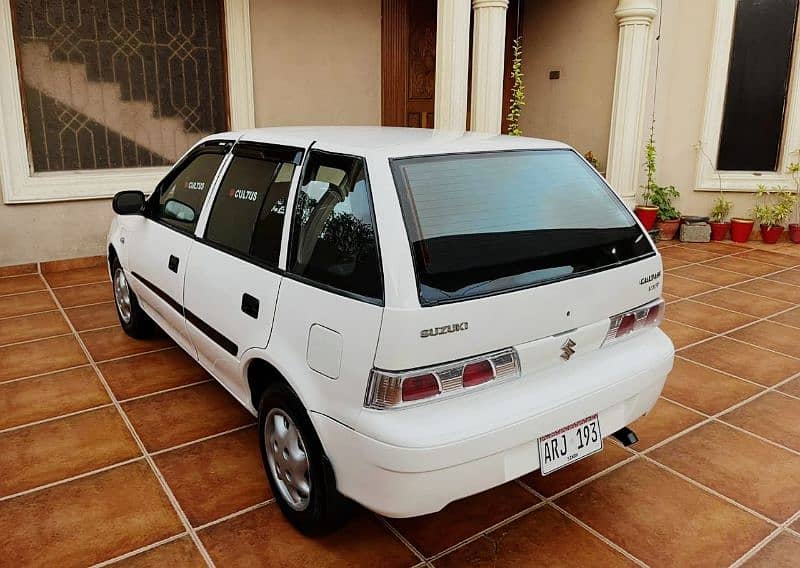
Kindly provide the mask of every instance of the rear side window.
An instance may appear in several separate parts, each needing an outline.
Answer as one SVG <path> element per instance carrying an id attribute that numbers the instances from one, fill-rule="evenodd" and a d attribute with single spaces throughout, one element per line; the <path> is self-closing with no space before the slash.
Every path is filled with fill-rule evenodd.
<path id="1" fill-rule="evenodd" d="M 653 252 L 651 246 L 630 213 L 613 194 L 596 172 L 571 150 L 532 150 L 434 156 L 392 160 L 392 167 L 417 273 L 421 302 L 425 305 L 490 294 L 570 277 L 613 266 Z"/>
<path id="2" fill-rule="evenodd" d="M 294 163 L 282 161 L 280 157 L 263 153 L 257 154 L 251 152 L 245 155 L 235 154 L 220 184 L 210 214 L 205 237 L 209 241 L 232 251 L 252 257 L 272 266 L 277 266 L 289 188 L 295 167 Z"/>
<path id="3" fill-rule="evenodd" d="M 291 272 L 330 287 L 371 299 L 383 300 L 382 285 L 370 190 L 363 158 L 335 154 L 313 150 L 309 155 L 294 212 Z"/>
<path id="4" fill-rule="evenodd" d="M 158 190 L 158 204 L 152 208 L 152 217 L 183 231 L 193 232 L 214 177 L 224 157 L 223 153 L 203 153 L 196 156 L 182 166 L 178 166 L 178 171 L 170 173 Z"/>

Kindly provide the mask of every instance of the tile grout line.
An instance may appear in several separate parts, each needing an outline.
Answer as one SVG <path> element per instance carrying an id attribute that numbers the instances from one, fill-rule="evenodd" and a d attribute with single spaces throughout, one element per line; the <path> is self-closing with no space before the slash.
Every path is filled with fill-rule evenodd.
<path id="1" fill-rule="evenodd" d="M 194 531 L 200 531 L 222 523 L 232 519 L 267 506 L 276 502 L 275 496 L 271 498 L 249 506 L 225 515 L 209 522 L 194 527 Z"/>
<path id="2" fill-rule="evenodd" d="M 50 308 L 42 310 L 9 315 L 0 317 L 0 322 L 18 318 L 23 318 L 32 316 L 36 316 L 47 313 L 54 313 L 60 311 L 56 308 Z M 47 293 L 43 290 L 39 292 Z M 0 300 L 2 297 L 0 295 Z"/>
<path id="3" fill-rule="evenodd" d="M 716 372 L 718 373 L 764 389 L 768 388 L 770 385 L 761 384 L 754 381 L 734 374 L 727 371 L 721 370 L 707 364 L 693 360 L 678 353 L 676 353 L 676 357 L 682 360 Z M 787 383 L 783 382 L 780 386 L 782 386 Z M 782 391 L 778 391 L 783 394 L 787 394 Z M 794 396 L 790 395 L 793 398 L 799 398 Z M 795 376 L 793 374 L 790 378 Z"/>
<path id="4" fill-rule="evenodd" d="M 737 568 L 741 566 L 777 538 L 784 531 L 792 533 L 795 533 L 795 536 L 800 536 L 791 529 L 789 527 L 795 520 L 800 519 L 800 511 L 798 511 L 777 527 L 761 541 L 754 546 L 731 565 L 731 568 Z"/>
<path id="5" fill-rule="evenodd" d="M 152 397 L 162 394 L 189 388 L 214 381 L 213 377 L 212 378 L 202 379 L 188 383 L 151 392 L 122 399 L 118 399 L 121 404 Z"/>
<path id="6" fill-rule="evenodd" d="M 257 422 L 249 422 L 247 424 L 200 438 L 172 446 L 162 449 L 150 452 L 150 456 L 156 456 L 187 447 L 216 438 L 255 426 Z"/>
<path id="7" fill-rule="evenodd" d="M 0 434 L 7 432 L 41 424 L 78 415 L 111 406 L 113 406 L 113 402 L 110 402 L 74 411 L 8 427 L 0 430 Z M 124 399 L 118 399 L 118 403 L 122 404 L 167 393 L 208 383 L 214 380 L 209 378 L 152 392 Z M 220 435 L 240 429 L 239 428 L 211 435 L 212 436 Z M 0 383 L 0 389 L 4 384 L 16 382 L 12 380 L 5 383 Z M 208 438 L 202 438 L 194 441 L 198 441 Z M 195 442 L 193 441 L 185 443 L 188 444 Z M 83 365 L 87 368 L 91 365 Z M 55 371 L 58 373 L 64 371 Z"/>
<path id="8" fill-rule="evenodd" d="M 666 400 L 671 403 L 690 411 L 701 415 L 705 417 L 703 422 L 707 424 L 715 422 L 754 437 L 766 443 L 794 454 L 800 456 L 800 451 L 794 449 L 755 433 L 736 425 L 725 421 L 720 417 L 714 417 L 700 410 L 693 408 L 678 401 L 672 399 L 662 394 L 660 398 Z M 722 411 L 726 415 L 731 412 L 730 407 Z M 784 394 L 779 391 L 773 391 L 777 393 Z M 642 451 L 645 452 L 650 449 Z"/>
<path id="9" fill-rule="evenodd" d="M 420 552 L 408 539 L 385 518 L 374 512 L 370 512 L 378 521 L 381 524 L 411 552 L 419 561 L 419 562 L 413 566 L 425 565 L 429 565 L 425 555 Z"/>
<path id="10" fill-rule="evenodd" d="M 117 399 L 83 341 L 80 335 L 69 320 L 60 302 L 47 281 L 43 278 L 48 291 L 72 330 L 80 346 L 88 360 L 107 392 L 110 398 L 126 425 L 148 464 L 178 516 L 185 529 L 209 567 L 215 567 L 214 563 L 205 547 L 198 537 L 168 484 L 153 460 L 130 420 Z"/>
<path id="11" fill-rule="evenodd" d="M 78 474 L 34 487 L 0 497 L 0 503 L 7 501 L 26 495 L 34 493 L 69 483 L 76 480 L 85 478 L 96 474 L 105 472 L 127 465 L 137 462 L 144 458 L 140 455 L 133 458 L 128 459 Z"/>
<path id="12" fill-rule="evenodd" d="M 24 340 L 12 342 L 10 343 L 0 344 L 0 349 L 22 345 L 36 342 L 40 341 L 44 341 L 66 337 L 72 335 L 72 331 L 65 332 L 47 336 Z"/>
<path id="13" fill-rule="evenodd" d="M 745 512 L 774 527 L 778 526 L 778 522 L 771 519 L 765 515 L 751 508 L 689 476 L 669 466 L 658 461 L 644 453 L 638 454 L 642 459 L 655 466 L 668 472 L 713 496 Z"/>
<path id="14" fill-rule="evenodd" d="M 800 373 L 788 377 L 782 381 L 755 394 L 732 405 L 713 415 L 705 415 L 693 409 L 692 411 L 702 416 L 708 416 L 699 422 L 688 427 L 641 451 L 630 448 L 629 449 L 639 454 L 648 453 L 665 445 L 687 433 L 707 424 L 723 415 L 739 408 L 759 398 L 768 392 L 774 391 L 778 387 L 791 381 L 800 376 Z"/>
<path id="15" fill-rule="evenodd" d="M 73 370 L 84 367 L 91 366 L 90 362 L 86 362 L 75 366 L 67 367 L 53 371 L 53 370 L 35 374 L 0 381 L 0 385 L 8 383 L 38 378 L 67 371 Z M 172 349 L 181 349 L 176 344 L 170 346 L 114 358 L 108 359 L 98 362 L 93 362 L 97 365 L 102 365 L 136 357 L 143 355 L 148 355 Z"/>
<path id="16" fill-rule="evenodd" d="M 536 503 L 475 533 L 469 536 L 439 552 L 427 557 L 427 562 L 433 562 L 484 537 L 488 537 L 489 534 L 525 516 L 546 506 L 546 502 L 540 498 Z M 514 483 L 519 485 L 518 478 L 508 483 Z"/>
<path id="17" fill-rule="evenodd" d="M 537 510 L 545 507 L 558 498 L 589 483 L 638 458 L 634 454 L 572 485 L 548 498 L 534 490 L 519 478 L 511 481 L 533 495 L 540 500 L 533 505 L 518 512 L 490 526 L 427 558 L 428 563 L 437 560 L 483 537 L 489 538 L 489 534 Z M 613 548 L 619 545 L 614 545 Z"/>
<path id="18" fill-rule="evenodd" d="M 643 568 L 647 568 L 649 565 L 626 549 L 601 533 L 576 516 L 566 510 L 555 502 L 555 496 L 548 498 L 523 482 L 518 481 L 522 486 L 534 495 L 544 500 L 547 504 L 579 526 L 597 538 L 611 548 Z M 592 477 L 596 479 L 600 477 L 610 470 L 615 470 L 622 466 L 622 461 Z M 626 464 L 631 462 L 639 457 L 634 455 L 632 459 L 623 460 Z"/>
<path id="19" fill-rule="evenodd" d="M 140 554 L 147 552 L 151 550 L 178 540 L 189 535 L 185 532 L 171 536 L 161 540 L 127 552 L 121 555 L 90 565 L 89 568 L 100 568 L 111 565 L 123 560 L 134 557 Z"/>
<path id="20" fill-rule="evenodd" d="M 114 406 L 113 403 L 109 402 L 78 410 L 25 423 L 0 429 L 0 435 L 34 426 L 56 421 L 62 419 L 68 418 Z"/>

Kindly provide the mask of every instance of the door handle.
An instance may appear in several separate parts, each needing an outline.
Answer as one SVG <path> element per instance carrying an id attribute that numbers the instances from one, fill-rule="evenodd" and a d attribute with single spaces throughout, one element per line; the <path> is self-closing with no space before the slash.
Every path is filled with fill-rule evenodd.
<path id="1" fill-rule="evenodd" d="M 244 293 L 242 297 L 241 308 L 242 312 L 255 319 L 258 319 L 259 311 L 259 307 L 260 303 L 258 299 L 246 293 Z"/>
<path id="2" fill-rule="evenodd" d="M 178 271 L 179 262 L 179 258 L 173 255 L 170 255 L 168 265 L 169 269 L 175 273 L 179 272 Z"/>

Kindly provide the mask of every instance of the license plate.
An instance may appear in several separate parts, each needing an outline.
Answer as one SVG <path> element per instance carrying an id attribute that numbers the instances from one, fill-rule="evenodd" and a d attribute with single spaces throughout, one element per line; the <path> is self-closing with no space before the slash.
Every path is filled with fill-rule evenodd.
<path id="1" fill-rule="evenodd" d="M 597 413 L 559 429 L 538 439 L 538 443 L 541 475 L 546 475 L 570 464 L 602 450 L 603 442 Z"/>

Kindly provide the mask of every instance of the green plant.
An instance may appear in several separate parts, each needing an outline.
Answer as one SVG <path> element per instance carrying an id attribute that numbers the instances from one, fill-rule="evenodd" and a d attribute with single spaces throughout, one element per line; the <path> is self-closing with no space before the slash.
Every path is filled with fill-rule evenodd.
<path id="1" fill-rule="evenodd" d="M 587 151 L 584 155 L 584 157 L 595 169 L 599 171 L 600 167 L 599 160 L 594 156 L 592 151 Z"/>
<path id="2" fill-rule="evenodd" d="M 520 120 L 522 109 L 525 105 L 525 89 L 523 79 L 524 75 L 522 72 L 522 37 L 520 36 L 513 41 L 512 48 L 512 57 L 511 76 L 512 80 L 511 97 L 507 118 L 508 122 L 508 135 L 521 136 L 522 132 L 520 125 Z"/>
<path id="3" fill-rule="evenodd" d="M 795 220 L 800 222 L 800 216 L 798 216 L 798 207 L 797 205 L 800 200 L 800 161 L 796 162 L 793 162 L 788 165 L 788 170 L 791 175 L 793 180 L 795 184 Z M 799 149 L 796 153 L 800 153 Z"/>
<path id="4" fill-rule="evenodd" d="M 728 218 L 733 206 L 732 202 L 725 198 L 721 191 L 720 195 L 716 200 L 710 214 L 710 221 L 718 223 L 723 223 Z"/>
<path id="5" fill-rule="evenodd" d="M 753 217 L 759 221 L 760 225 L 767 227 L 778 226 L 782 225 L 788 220 L 792 213 L 796 201 L 796 197 L 794 193 L 781 187 L 774 187 L 770 190 L 763 184 L 758 186 L 758 190 L 756 194 L 756 203 L 752 210 Z"/>
<path id="6" fill-rule="evenodd" d="M 651 132 L 646 147 L 646 153 L 645 168 L 647 175 L 647 179 L 646 184 L 643 188 L 642 197 L 644 201 L 644 205 L 651 205 L 659 208 L 657 216 L 659 220 L 668 220 L 680 218 L 680 213 L 673 204 L 673 200 L 680 197 L 679 191 L 673 186 L 661 186 L 656 181 L 656 150 L 654 139 L 653 129 L 651 126 Z"/>

